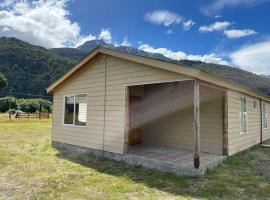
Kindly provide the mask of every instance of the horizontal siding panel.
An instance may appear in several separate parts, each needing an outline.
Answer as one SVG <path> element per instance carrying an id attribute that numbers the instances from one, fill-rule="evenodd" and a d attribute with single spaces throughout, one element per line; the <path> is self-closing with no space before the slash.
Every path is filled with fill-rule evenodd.
<path id="1" fill-rule="evenodd" d="M 228 94 L 228 111 L 229 109 L 228 118 L 228 122 L 229 128 L 228 133 L 229 151 L 229 155 L 231 155 L 238 152 L 250 147 L 260 142 L 260 110 L 258 109 L 254 109 L 253 106 L 253 101 L 259 99 L 254 99 L 254 98 L 246 95 L 242 95 L 239 93 L 233 91 L 229 91 Z M 248 132 L 244 134 L 240 134 L 240 97 L 243 96 L 247 98 L 247 122 L 248 120 L 247 128 Z"/>

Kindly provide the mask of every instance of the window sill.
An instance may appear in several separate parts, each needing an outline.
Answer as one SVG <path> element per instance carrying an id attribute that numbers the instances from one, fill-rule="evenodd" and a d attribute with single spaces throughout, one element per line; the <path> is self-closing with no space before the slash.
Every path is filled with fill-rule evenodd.
<path id="1" fill-rule="evenodd" d="M 71 124 L 62 124 L 63 126 L 74 127 L 78 127 L 83 128 L 87 127 L 87 125 L 83 126 Z"/>
<path id="2" fill-rule="evenodd" d="M 240 132 L 240 135 L 244 135 L 249 133 L 248 132 Z"/>

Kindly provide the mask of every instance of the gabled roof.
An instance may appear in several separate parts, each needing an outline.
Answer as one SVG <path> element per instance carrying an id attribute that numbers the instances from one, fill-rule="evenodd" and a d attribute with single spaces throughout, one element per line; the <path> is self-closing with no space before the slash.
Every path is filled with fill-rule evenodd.
<path id="1" fill-rule="evenodd" d="M 99 53 L 113 56 L 124 59 L 158 68 L 186 75 L 192 77 L 224 87 L 228 88 L 260 98 L 270 102 L 270 97 L 255 89 L 247 86 L 243 84 L 240 84 L 229 79 L 226 79 L 218 74 L 214 74 L 214 75 L 195 66 L 190 65 L 186 65 L 177 61 L 168 58 L 164 59 L 160 59 L 156 56 L 152 56 L 148 54 L 139 54 L 135 52 L 129 51 L 113 48 L 101 46 L 98 46 L 93 50 L 83 59 L 79 62 L 70 70 L 59 79 L 47 88 L 47 92 L 51 92 L 59 85 L 80 68 L 85 65 L 85 64 Z"/>

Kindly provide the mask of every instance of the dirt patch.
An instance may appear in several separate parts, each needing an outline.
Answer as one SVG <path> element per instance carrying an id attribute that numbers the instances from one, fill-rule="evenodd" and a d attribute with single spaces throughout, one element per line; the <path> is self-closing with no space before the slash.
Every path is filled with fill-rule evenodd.
<path id="1" fill-rule="evenodd" d="M 24 183 L 17 180 L 13 178 L 8 174 L 3 172 L 4 171 L 0 171 L 0 200 L 1 198 L 1 197 L 7 200 L 17 199 L 17 196 L 23 197 L 23 199 L 31 199 L 31 197 L 35 196 L 41 188 L 42 184 L 37 184 L 36 182 L 29 180 L 28 183 Z"/>
<path id="2" fill-rule="evenodd" d="M 268 160 L 264 160 L 256 161 L 252 162 L 251 165 L 254 169 L 258 170 L 259 172 L 265 175 L 270 177 L 270 159 L 266 159 Z"/>
<path id="3" fill-rule="evenodd" d="M 15 180 L 11 179 L 8 175 L 1 171 L 0 172 L 0 196 L 1 196 L 6 199 L 13 199 L 16 192 L 18 192 L 22 191 L 23 185 L 19 183 Z"/>

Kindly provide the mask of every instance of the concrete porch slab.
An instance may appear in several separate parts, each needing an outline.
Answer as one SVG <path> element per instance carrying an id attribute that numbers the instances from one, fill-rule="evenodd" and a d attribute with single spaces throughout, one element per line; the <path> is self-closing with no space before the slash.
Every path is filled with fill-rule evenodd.
<path id="1" fill-rule="evenodd" d="M 156 169 L 168 172 L 171 172 L 183 175 L 194 176 L 200 176 L 204 175 L 207 170 L 214 167 L 219 164 L 221 161 L 227 157 L 208 153 L 200 152 L 200 168 L 195 170 L 193 163 L 193 152 L 189 150 L 181 149 L 174 149 L 165 147 L 146 145 L 135 145 L 129 147 L 129 153 L 125 156 L 128 156 L 134 160 L 134 164 L 141 165 L 145 167 Z"/>
<path id="2" fill-rule="evenodd" d="M 175 173 L 180 175 L 195 176 L 203 176 L 207 170 L 214 167 L 227 157 L 213 154 L 205 153 L 200 152 L 201 164 L 200 169 L 195 169 L 193 165 L 193 155 L 192 151 L 181 149 L 174 149 L 165 147 L 145 145 L 138 145 L 130 146 L 128 154 L 119 154 L 108 152 L 102 152 L 102 151 L 74 145 L 58 142 L 53 141 L 52 144 L 54 147 L 61 151 L 68 152 L 77 156 L 88 153 L 91 153 L 98 156 L 103 156 L 109 159 L 120 161 L 133 165 L 139 165 L 148 168 L 155 169 L 166 172 L 170 172 Z"/>

